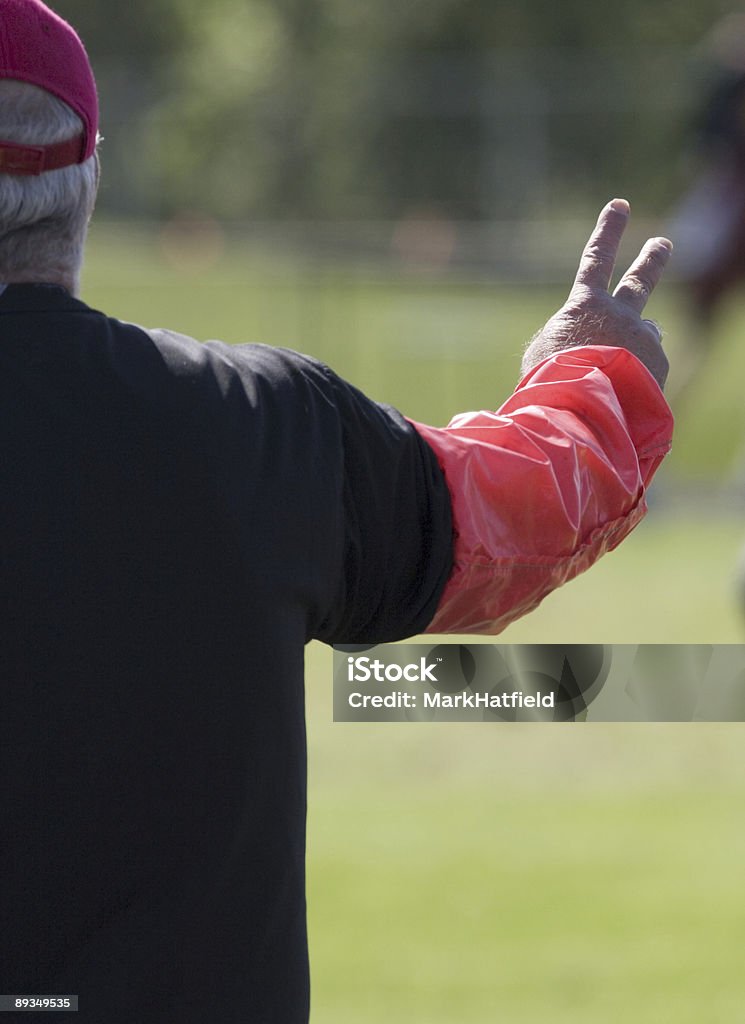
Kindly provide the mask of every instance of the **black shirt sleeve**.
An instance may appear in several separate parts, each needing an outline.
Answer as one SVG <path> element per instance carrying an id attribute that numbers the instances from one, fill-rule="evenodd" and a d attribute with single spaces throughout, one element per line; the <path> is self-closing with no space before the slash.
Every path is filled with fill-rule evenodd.
<path id="1" fill-rule="evenodd" d="M 286 350 L 254 345 L 233 347 L 211 342 L 206 345 L 210 358 L 222 364 L 216 375 L 225 375 L 225 360 L 239 373 L 253 421 L 246 428 L 271 456 L 263 474 L 281 482 L 276 523 L 286 542 L 274 562 L 290 559 L 296 567 L 296 581 L 308 606 L 308 638 L 333 643 L 394 641 L 424 630 L 432 618 L 451 568 L 452 550 L 451 510 L 447 486 L 432 450 L 406 419 L 395 410 L 372 401 L 317 360 Z"/>
<path id="2" fill-rule="evenodd" d="M 341 438 L 340 460 L 341 484 L 338 500 L 343 524 L 337 542 L 342 550 L 342 570 L 330 611 L 318 632 L 319 638 L 338 642 L 359 640 L 365 642 L 399 639 L 424 630 L 432 618 L 452 565 L 452 534 L 450 500 L 444 478 L 432 450 L 398 411 L 371 401 L 353 387 L 326 371 L 335 399 Z"/>

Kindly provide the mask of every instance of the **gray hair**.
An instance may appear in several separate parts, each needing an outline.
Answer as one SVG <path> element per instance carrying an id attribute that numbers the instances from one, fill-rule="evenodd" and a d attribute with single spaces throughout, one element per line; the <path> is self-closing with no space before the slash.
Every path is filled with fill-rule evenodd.
<path id="1" fill-rule="evenodd" d="M 0 283 L 22 282 L 61 284 L 76 295 L 88 224 L 94 207 L 99 175 L 98 158 L 95 154 L 82 163 L 32 176 L 0 174 Z M 83 129 L 81 120 L 70 107 L 49 93 L 31 84 L 13 80 L 0 80 L 0 140 L 25 144 L 40 145 L 64 141 L 80 134 Z"/>

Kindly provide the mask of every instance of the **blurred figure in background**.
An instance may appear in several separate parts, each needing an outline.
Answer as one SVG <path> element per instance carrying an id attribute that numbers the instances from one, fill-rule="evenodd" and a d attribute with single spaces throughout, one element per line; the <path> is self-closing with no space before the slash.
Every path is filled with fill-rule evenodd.
<path id="1" fill-rule="evenodd" d="M 727 296 L 745 283 L 745 12 L 729 14 L 717 22 L 701 46 L 702 71 L 708 85 L 695 124 L 696 155 L 701 164 L 698 178 L 681 202 L 669 231 L 676 243 L 676 264 L 685 281 L 689 327 L 684 349 L 677 355 L 676 372 L 668 387 L 669 401 L 678 406 L 710 351 L 715 320 Z M 745 614 L 745 549 L 743 545 L 735 575 L 738 604 Z M 742 443 L 734 464 L 734 479 L 739 488 L 745 484 L 745 450 Z"/>
<path id="2" fill-rule="evenodd" d="M 697 179 L 680 203 L 669 229 L 670 236 L 676 241 L 676 267 L 684 278 L 690 323 L 687 343 L 678 360 L 675 379 L 671 380 L 668 394 L 672 403 L 681 397 L 700 368 L 711 346 L 713 322 L 725 296 L 745 280 L 745 13 L 730 14 L 717 23 L 703 43 L 704 76 L 709 84 L 695 122 L 695 153 L 701 166 Z"/>

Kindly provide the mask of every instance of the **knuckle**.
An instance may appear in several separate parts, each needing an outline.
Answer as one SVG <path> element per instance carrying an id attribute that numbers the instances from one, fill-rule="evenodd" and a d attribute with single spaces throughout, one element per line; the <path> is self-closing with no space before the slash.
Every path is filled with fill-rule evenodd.
<path id="1" fill-rule="evenodd" d="M 630 284 L 630 289 L 635 296 L 646 301 L 652 290 L 652 284 L 643 277 L 638 276 L 632 278 Z"/>
<path id="2" fill-rule="evenodd" d="M 583 261 L 598 266 L 603 265 L 613 258 L 613 250 L 607 245 L 596 239 L 591 239 L 587 244 L 583 252 Z"/>
<path id="3" fill-rule="evenodd" d="M 651 288 L 638 278 L 626 278 L 615 292 L 615 298 L 624 305 L 631 305 L 636 309 L 641 310 L 646 303 L 651 292 Z"/>
<path id="4" fill-rule="evenodd" d="M 643 320 L 643 325 L 647 334 L 656 342 L 661 342 L 664 335 L 664 332 L 662 328 L 655 320 Z"/>

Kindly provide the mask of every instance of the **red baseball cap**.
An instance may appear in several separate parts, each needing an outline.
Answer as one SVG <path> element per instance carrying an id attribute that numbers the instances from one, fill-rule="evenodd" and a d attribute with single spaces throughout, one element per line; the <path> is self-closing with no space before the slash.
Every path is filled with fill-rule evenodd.
<path id="1" fill-rule="evenodd" d="M 82 134 L 59 143 L 38 146 L 0 141 L 0 173 L 31 175 L 83 162 L 95 152 L 98 124 L 98 102 L 95 81 L 85 48 L 74 29 L 40 0 L 0 0 L 0 79 L 15 79 L 38 86 L 62 100 L 78 114 L 84 125 Z"/>

